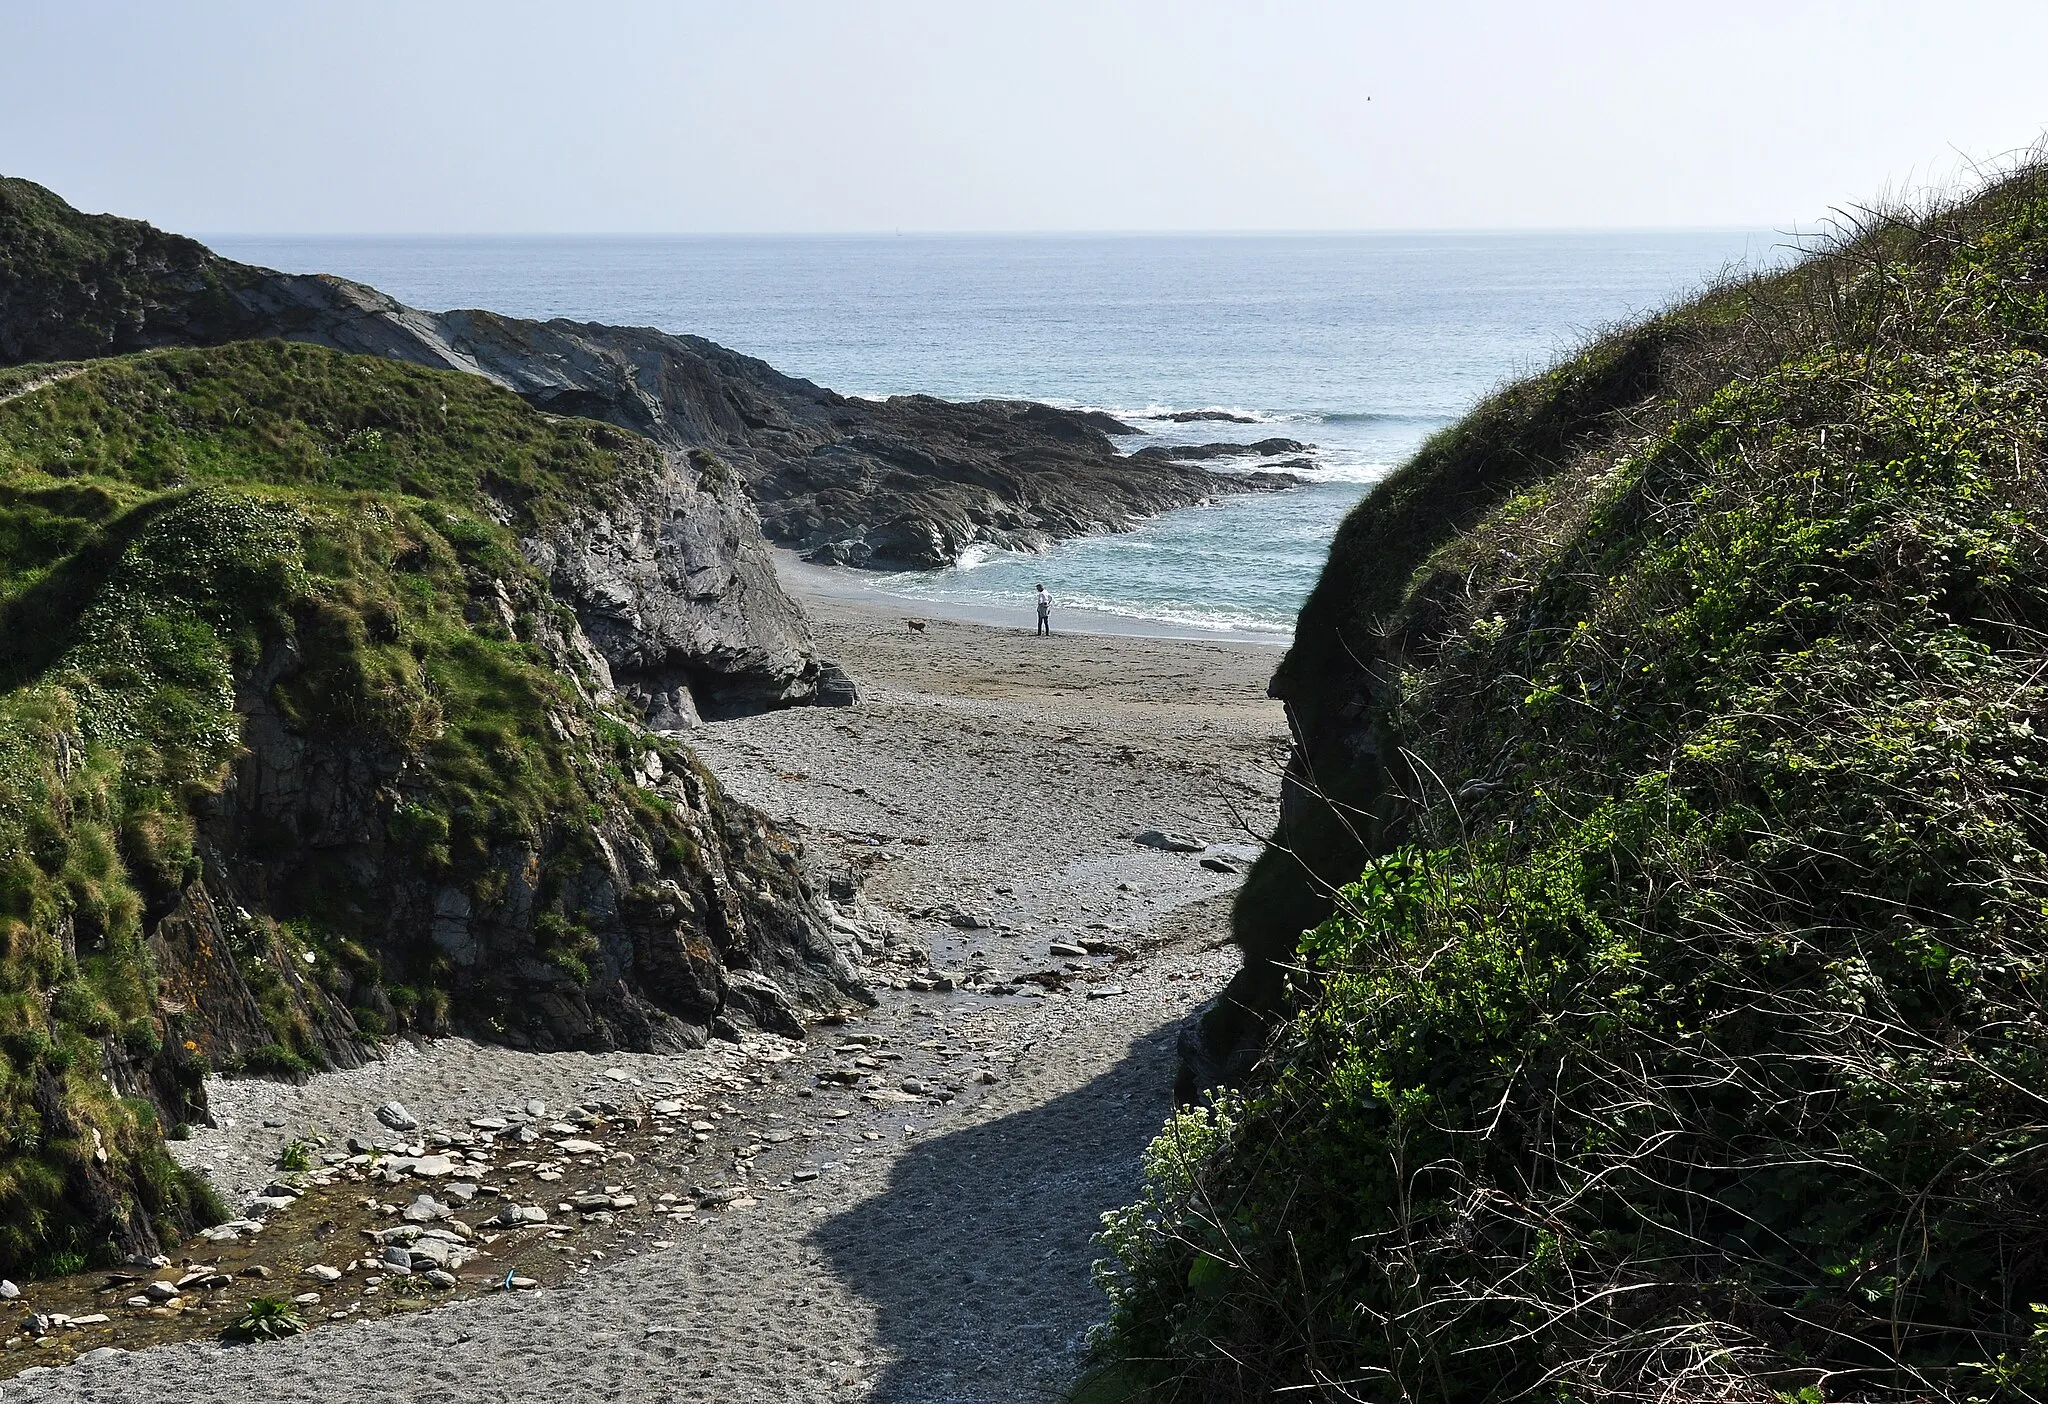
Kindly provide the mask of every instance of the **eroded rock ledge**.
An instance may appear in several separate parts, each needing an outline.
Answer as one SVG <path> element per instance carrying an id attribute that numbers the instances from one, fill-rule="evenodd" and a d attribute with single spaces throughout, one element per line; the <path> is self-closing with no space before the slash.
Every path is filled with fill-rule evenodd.
<path id="1" fill-rule="evenodd" d="M 707 454 L 706 468 L 729 467 L 754 501 L 767 538 L 825 562 L 882 568 L 948 566 L 974 544 L 1034 551 L 1062 538 L 1126 529 L 1139 518 L 1227 495 L 1292 487 L 1298 480 L 1284 474 L 1215 473 L 1196 466 L 1187 453 L 1122 455 L 1111 437 L 1138 432 L 1106 416 L 1008 400 L 960 404 L 917 395 L 877 401 L 848 398 L 699 337 L 562 320 L 538 322 L 478 311 L 422 312 L 361 284 L 329 276 L 283 274 L 221 258 L 195 242 L 129 219 L 84 215 L 29 181 L 0 180 L 0 289 L 0 363 L 62 360 L 158 347 L 276 336 L 487 376 L 548 411 L 599 419 L 635 430 L 672 449 Z M 734 583 L 776 617 L 784 605 L 765 565 L 736 550 L 730 561 Z M 740 496 L 712 493 L 714 526 L 691 533 L 701 542 L 727 535 L 743 545 L 750 532 Z M 763 657 L 750 641 L 720 639 L 706 658 Z M 750 671 L 740 691 L 760 691 L 768 679 Z M 810 685 L 792 674 L 784 681 L 794 695 Z"/>

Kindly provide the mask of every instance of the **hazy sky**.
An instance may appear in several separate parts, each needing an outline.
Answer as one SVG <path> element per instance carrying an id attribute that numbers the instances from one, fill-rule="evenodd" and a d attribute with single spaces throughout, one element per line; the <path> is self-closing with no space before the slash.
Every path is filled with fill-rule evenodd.
<path id="1" fill-rule="evenodd" d="M 1955 176 L 1961 164 L 2030 145 L 2048 124 L 2048 5 L 2038 0 L 1713 0 L 1259 3 L 1255 0 L 945 0 L 478 3 L 179 3 L 168 0 L 0 0 L 0 172 L 42 181 L 85 209 L 110 209 L 190 232 L 523 232 L 1322 229 L 1679 226 L 1809 227 L 1831 207 Z"/>

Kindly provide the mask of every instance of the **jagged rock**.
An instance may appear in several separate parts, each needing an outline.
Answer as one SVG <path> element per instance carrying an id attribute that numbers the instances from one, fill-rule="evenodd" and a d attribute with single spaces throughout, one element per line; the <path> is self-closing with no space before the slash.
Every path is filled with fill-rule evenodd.
<path id="1" fill-rule="evenodd" d="M 772 979 L 753 970 L 736 969 L 726 972 L 726 1016 L 740 1015 L 761 1031 L 794 1038 L 802 1037 L 802 1024 L 793 1010 L 788 994 Z"/>
<path id="2" fill-rule="evenodd" d="M 377 1120 L 390 1129 L 403 1132 L 417 1129 L 418 1123 L 402 1105 L 395 1101 L 389 1101 L 377 1107 L 374 1113 Z"/>
<path id="3" fill-rule="evenodd" d="M 1253 417 L 1223 410 L 1196 410 L 1172 412 L 1143 416 L 1150 419 L 1182 423 L 1213 421 L 1243 424 L 1251 424 L 1260 422 Z"/>
<path id="4" fill-rule="evenodd" d="M 1152 446 L 1141 449 L 1132 455 L 1134 459 L 1152 462 L 1188 462 L 1241 457 L 1273 457 L 1285 454 L 1304 454 L 1312 447 L 1297 440 L 1275 437 L 1251 443 L 1212 443 L 1200 445 Z"/>
<path id="5" fill-rule="evenodd" d="M 769 537 L 819 560 L 863 566 L 933 567 L 951 564 L 972 544 L 1035 551 L 1066 537 L 1121 529 L 1137 519 L 1226 494 L 1293 486 L 1285 475 L 1213 474 L 1181 461 L 1192 451 L 1125 459 L 1109 437 L 1136 432 L 1108 416 L 1007 400 L 960 404 L 921 395 L 874 401 L 846 398 L 698 337 L 556 320 L 540 323 L 475 311 L 425 313 L 343 278 L 281 274 L 220 258 L 197 243 L 135 221 L 81 214 L 29 181 L 0 181 L 0 222 L 15 208 L 72 233 L 75 246 L 98 254 L 10 290 L 0 305 L 0 362 L 72 359 L 168 345 L 205 345 L 272 335 L 487 376 L 549 411 L 607 420 L 689 455 L 714 482 L 749 489 Z M 742 639 L 736 653 L 709 658 L 705 671 L 760 662 L 762 638 Z M 745 499 L 738 491 L 707 511 L 748 535 Z M 758 580 L 734 557 L 749 586 L 775 590 L 772 572 Z M 814 678 L 796 682 L 807 698 Z"/>
<path id="6" fill-rule="evenodd" d="M 1137 844 L 1168 852 L 1189 853 L 1202 851 L 1206 846 L 1203 842 L 1192 838 L 1167 833 L 1157 829 L 1146 829 L 1136 834 L 1134 840 Z"/>
<path id="7" fill-rule="evenodd" d="M 850 706 L 859 704 L 860 696 L 856 683 L 837 664 L 827 661 L 820 664 L 815 698 L 820 706 Z"/>
<path id="8" fill-rule="evenodd" d="M 418 1223 L 435 1222 L 449 1218 L 453 1212 L 452 1207 L 442 1203 L 432 1196 L 424 1194 L 416 1197 L 412 1204 L 406 1206 L 401 1215 L 407 1222 Z"/>

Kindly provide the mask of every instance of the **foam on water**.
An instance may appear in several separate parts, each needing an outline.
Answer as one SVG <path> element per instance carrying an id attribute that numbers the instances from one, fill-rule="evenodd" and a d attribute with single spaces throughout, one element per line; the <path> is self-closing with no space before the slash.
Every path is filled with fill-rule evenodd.
<path id="1" fill-rule="evenodd" d="M 1505 379 L 1535 370 L 1600 327 L 1668 302 L 1728 266 L 1778 257 L 1771 235 L 1659 232 L 1429 235 L 421 239 L 214 238 L 224 254 L 293 271 L 342 273 L 425 308 L 486 307 L 515 316 L 571 318 L 697 333 L 848 394 L 1024 398 L 1105 411 L 1144 433 L 1117 440 L 1122 448 L 1290 437 L 1315 445 L 1300 490 L 1249 495 L 1167 514 L 1119 537 L 1064 543 L 1034 558 L 976 547 L 952 570 L 868 581 L 907 600 L 1029 610 L 1030 584 L 1043 577 L 1063 606 L 1239 636 L 1289 630 L 1343 516 L 1389 469 Z M 1173 422 L 1156 416 L 1209 408 L 1253 420 Z M 1261 466 L 1241 458 L 1209 464 L 1228 471 Z"/>

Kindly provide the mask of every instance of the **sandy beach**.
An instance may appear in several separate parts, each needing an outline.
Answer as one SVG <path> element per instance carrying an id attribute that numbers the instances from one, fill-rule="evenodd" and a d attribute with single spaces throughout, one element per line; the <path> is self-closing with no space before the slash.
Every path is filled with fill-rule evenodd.
<path id="1" fill-rule="evenodd" d="M 215 1082 L 216 1126 L 176 1147 L 235 1203 L 260 1190 L 290 1140 L 388 1136 L 373 1108 L 394 1098 L 430 1129 L 605 1104 L 606 1150 L 555 1165 L 560 1184 L 525 1185 L 518 1161 L 488 1171 L 515 1204 L 598 1190 L 638 1201 L 570 1238 L 519 1240 L 533 1290 L 475 1291 L 444 1307 L 393 1311 L 352 1272 L 321 1286 L 314 1331 L 256 1348 L 189 1342 L 60 1363 L 47 1348 L 8 1351 L 0 1397 L 102 1401 L 218 1397 L 257 1402 L 376 1397 L 396 1400 L 987 1401 L 1056 1399 L 1077 1370 L 1086 1329 L 1103 1307 L 1087 1276 L 1098 1215 L 1134 1196 L 1139 1153 L 1167 1111 L 1178 1022 L 1234 968 L 1223 936 L 1229 898 L 1275 799 L 1286 728 L 1263 686 L 1278 657 L 1273 648 L 1125 635 L 1031 632 L 928 617 L 921 633 L 890 602 L 810 595 L 821 652 L 840 661 L 862 691 L 860 706 L 789 711 L 707 726 L 692 741 L 724 786 L 797 830 L 880 997 L 876 1010 L 850 1024 L 678 1056 L 521 1053 L 445 1039 L 305 1084 Z M 508 1234 L 462 1270 L 477 1284 L 507 1270 Z M 1152 828 L 1199 841 L 1199 851 L 1167 852 L 1134 841 Z M 459 1217 L 479 1223 L 498 1206 L 487 1196 Z M 64 1356 L 105 1343 L 79 1331 Z"/>

